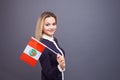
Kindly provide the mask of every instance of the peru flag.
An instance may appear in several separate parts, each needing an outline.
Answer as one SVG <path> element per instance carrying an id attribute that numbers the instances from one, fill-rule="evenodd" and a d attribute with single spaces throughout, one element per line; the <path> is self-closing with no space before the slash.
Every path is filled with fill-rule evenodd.
<path id="1" fill-rule="evenodd" d="M 32 37 L 31 38 L 28 43 L 25 49 L 22 54 L 21 53 L 20 60 L 21 60 L 25 62 L 33 67 L 35 66 L 42 53 L 46 47 L 46 46 L 36 39 Z"/>

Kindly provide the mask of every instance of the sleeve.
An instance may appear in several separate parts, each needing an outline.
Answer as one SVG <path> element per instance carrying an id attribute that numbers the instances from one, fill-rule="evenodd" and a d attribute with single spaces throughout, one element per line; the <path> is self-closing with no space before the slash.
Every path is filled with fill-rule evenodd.
<path id="1" fill-rule="evenodd" d="M 52 66 L 51 64 L 49 55 L 47 49 L 42 53 L 42 54 L 39 60 L 40 60 L 41 68 L 42 66 L 42 71 L 47 78 L 51 80 L 53 80 L 51 79 L 55 80 L 57 75 L 61 73 L 60 72 L 57 67 L 58 66 Z"/>
<path id="2" fill-rule="evenodd" d="M 58 67 L 58 68 L 60 72 L 64 72 L 65 71 L 65 67 L 63 70 L 60 66 L 59 64 Z"/>
<path id="3" fill-rule="evenodd" d="M 59 47 L 62 51 L 64 55 L 65 58 L 65 51 L 59 46 L 57 38 L 54 38 L 55 41 Z M 63 70 L 60 66 L 59 64 L 58 67 L 58 68 L 60 72 L 64 72 L 65 71 L 65 67 Z"/>

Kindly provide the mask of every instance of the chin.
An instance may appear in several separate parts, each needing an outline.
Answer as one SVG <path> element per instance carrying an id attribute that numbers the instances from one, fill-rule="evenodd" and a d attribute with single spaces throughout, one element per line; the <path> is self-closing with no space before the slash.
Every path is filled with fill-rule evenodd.
<path id="1" fill-rule="evenodd" d="M 49 34 L 47 35 L 52 37 L 53 35 L 54 34 Z"/>
<path id="2" fill-rule="evenodd" d="M 55 33 L 50 33 L 47 35 L 53 36 L 54 34 Z"/>

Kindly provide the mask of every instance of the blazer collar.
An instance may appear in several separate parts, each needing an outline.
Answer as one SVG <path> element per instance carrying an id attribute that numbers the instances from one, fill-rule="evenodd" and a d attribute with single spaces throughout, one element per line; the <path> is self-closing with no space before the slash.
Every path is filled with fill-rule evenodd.
<path id="1" fill-rule="evenodd" d="M 43 34 L 42 37 L 44 39 L 46 39 L 52 42 L 54 41 L 54 37 L 51 37 L 45 34 Z"/>

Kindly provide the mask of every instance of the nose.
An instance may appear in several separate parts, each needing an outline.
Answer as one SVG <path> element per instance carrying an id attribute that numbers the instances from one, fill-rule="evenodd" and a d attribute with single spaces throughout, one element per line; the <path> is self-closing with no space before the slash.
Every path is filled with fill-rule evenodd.
<path id="1" fill-rule="evenodd" d="M 50 28 L 54 28 L 54 25 L 52 24 L 51 23 Z"/>

